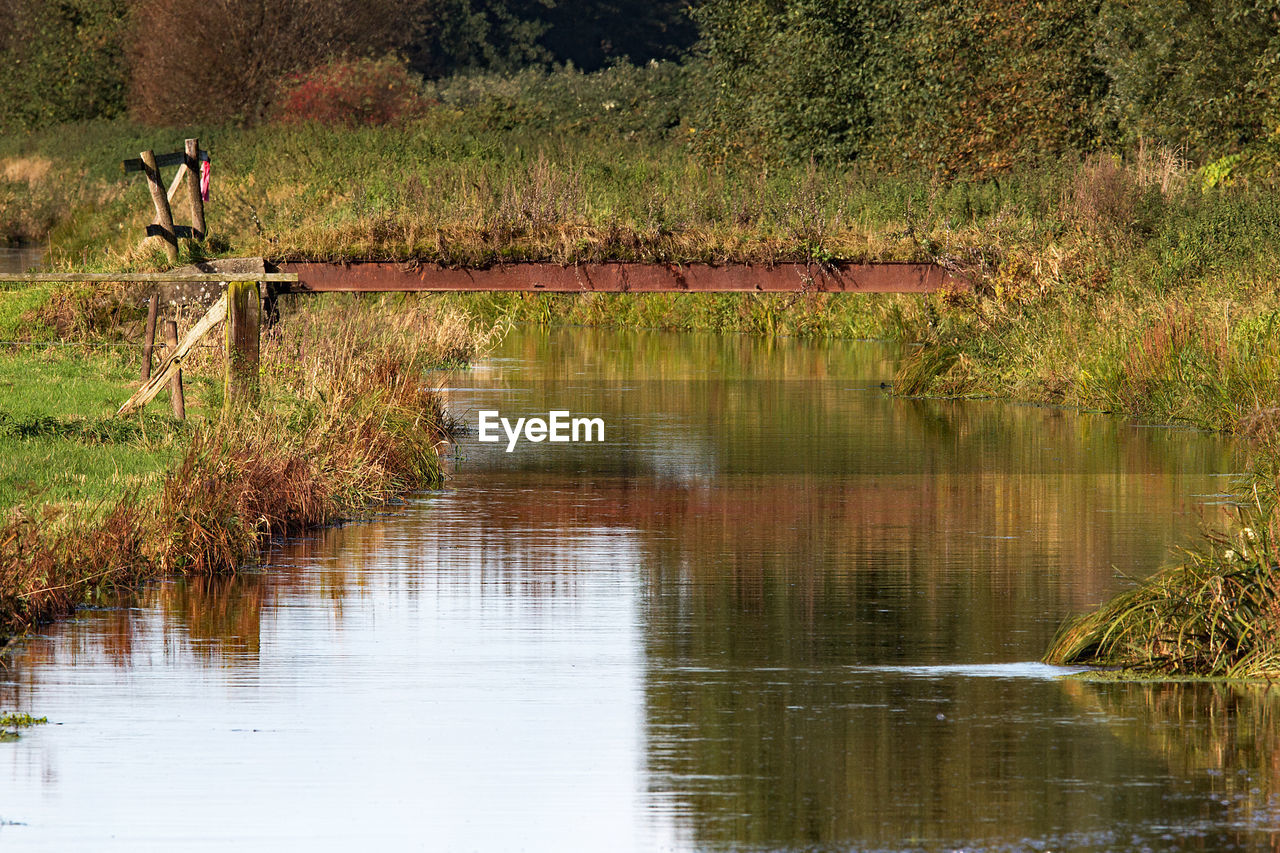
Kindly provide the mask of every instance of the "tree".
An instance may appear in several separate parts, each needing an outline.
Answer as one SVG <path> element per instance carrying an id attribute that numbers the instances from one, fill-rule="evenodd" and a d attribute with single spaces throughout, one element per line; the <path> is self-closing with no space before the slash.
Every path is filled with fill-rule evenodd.
<path id="1" fill-rule="evenodd" d="M 130 51 L 130 110 L 140 119 L 155 124 L 233 120 L 251 124 L 264 118 L 285 76 L 322 64 L 336 56 L 377 56 L 408 45 L 437 14 L 436 0 L 139 0 L 133 11 L 133 45 Z"/>
<path id="2" fill-rule="evenodd" d="M 1106 0 L 1099 15 L 1099 51 L 1113 86 L 1107 106 L 1130 143 L 1140 137 L 1182 148 L 1192 157 L 1203 158 L 1234 152 L 1264 138 L 1280 126 L 1280 7 L 1273 0 Z"/>
<path id="3" fill-rule="evenodd" d="M 1098 5 L 1094 0 L 955 0 L 939 3 L 917 2 L 909 6 L 894 37 L 894 64 L 880 85 L 891 93 L 882 100 L 873 146 L 875 159 L 896 167 L 917 166 L 943 173 L 999 171 L 1019 162 L 1097 148 L 1107 139 L 1108 129 L 1100 120 L 1100 107 L 1110 82 L 1095 54 L 1093 37 Z"/>
<path id="4" fill-rule="evenodd" d="M 725 152 L 736 149 L 789 158 L 870 159 L 897 167 L 918 166 L 943 172 L 999 170 L 1020 160 L 1096 146 L 1102 135 L 1096 116 L 1108 82 L 1092 52 L 1096 0 L 763 0 L 707 0 L 697 14 L 704 30 L 701 45 L 712 73 L 714 98 L 703 120 L 704 146 Z"/>
<path id="5" fill-rule="evenodd" d="M 712 91 L 703 115 L 696 120 L 700 147 L 713 157 L 730 156 L 737 151 L 762 160 L 777 156 L 792 159 L 822 158 L 853 159 L 864 155 L 888 88 L 890 56 L 901 19 L 896 3 L 885 0 L 707 0 L 696 13 L 703 33 L 700 49 L 707 56 Z"/>

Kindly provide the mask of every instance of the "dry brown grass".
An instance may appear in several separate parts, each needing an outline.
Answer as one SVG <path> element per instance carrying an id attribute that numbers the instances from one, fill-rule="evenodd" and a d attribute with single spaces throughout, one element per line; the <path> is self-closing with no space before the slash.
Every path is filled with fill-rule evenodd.
<path id="1" fill-rule="evenodd" d="M 12 181 L 20 181 L 30 184 L 34 184 L 40 182 L 47 176 L 53 164 L 51 160 L 37 155 L 30 157 L 13 157 L 0 160 L 0 173 L 6 179 Z"/>
<path id="2" fill-rule="evenodd" d="M 1132 169 L 1139 186 L 1158 188 L 1162 194 L 1167 195 L 1183 188 L 1194 173 L 1194 169 L 1183 149 L 1154 145 L 1144 139 L 1140 141 L 1134 157 Z"/>
<path id="3" fill-rule="evenodd" d="M 1151 195 L 1166 198 L 1184 189 L 1193 171 L 1179 150 L 1153 146 L 1142 143 L 1129 161 L 1107 152 L 1091 154 L 1076 173 L 1069 195 L 1063 202 L 1064 210 L 1072 212 L 1078 224 L 1085 232 L 1115 247 L 1133 243 L 1141 226 L 1144 206 L 1150 207 Z"/>

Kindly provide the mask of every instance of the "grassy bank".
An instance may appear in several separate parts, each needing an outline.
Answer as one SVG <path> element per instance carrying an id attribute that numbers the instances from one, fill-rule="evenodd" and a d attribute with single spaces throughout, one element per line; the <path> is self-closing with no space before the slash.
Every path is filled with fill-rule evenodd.
<path id="1" fill-rule="evenodd" d="M 623 67 L 592 75 L 571 72 L 463 78 L 437 85 L 431 92 L 432 105 L 420 116 L 393 126 L 349 128 L 270 123 L 251 129 L 220 127 L 153 129 L 125 122 L 97 122 L 0 139 L 0 238 L 47 243 L 56 259 L 141 267 L 158 260 L 136 247 L 151 210 L 142 180 L 119 172 L 119 161 L 146 147 L 166 150 L 197 134 L 214 157 L 209 223 L 215 251 L 279 258 L 420 260 L 471 266 L 521 260 L 568 262 L 611 259 L 674 262 L 877 260 L 940 260 L 957 265 L 979 263 L 993 231 L 1033 233 L 1058 198 L 1069 165 L 982 181 L 944 183 L 839 164 L 761 165 L 735 161 L 711 166 L 694 152 L 698 128 L 686 124 L 687 100 L 696 96 L 680 66 L 662 64 L 648 68 Z"/>
<path id="2" fill-rule="evenodd" d="M 426 370 L 470 359 L 482 339 L 464 315 L 437 310 L 421 300 L 391 300 L 376 304 L 348 299 L 298 302 L 263 338 L 264 394 L 260 407 L 223 416 L 221 393 L 222 354 L 216 346 L 200 350 L 187 363 L 188 421 L 179 423 L 165 414 L 167 391 L 142 418 L 116 420 L 111 414 L 136 385 L 137 349 L 107 344 L 114 330 L 102 329 L 78 341 L 11 348 L 0 361 L 0 500 L 0 632 L 14 634 L 68 611 L 103 588 L 128 584 L 165 572 L 210 573 L 232 571 L 254 559 L 267 539 L 351 516 L 411 490 L 439 485 L 442 477 L 436 448 L 451 428 L 436 394 L 426 387 Z"/>

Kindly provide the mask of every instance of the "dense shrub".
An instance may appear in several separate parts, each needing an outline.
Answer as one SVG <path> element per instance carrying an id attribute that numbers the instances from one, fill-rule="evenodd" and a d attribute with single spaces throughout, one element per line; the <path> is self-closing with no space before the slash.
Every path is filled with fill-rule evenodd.
<path id="1" fill-rule="evenodd" d="M 1107 78 L 1091 49 L 1097 2 L 1076 0 L 967 0 L 937 3 L 921 2 L 908 5 L 893 38 L 892 63 L 887 65 L 887 75 L 873 84 L 891 94 L 882 100 L 868 146 L 876 160 L 898 167 L 916 166 L 947 174 L 1006 170 L 1016 162 L 1096 148 L 1105 140 L 1106 128 L 1098 121 L 1099 105 L 1107 90 Z"/>
<path id="2" fill-rule="evenodd" d="M 1214 180 L 1280 155 L 1280 10 L 1272 0 L 926 0 L 706 0 L 698 14 L 711 81 L 708 109 L 698 118 L 699 146 L 715 159 L 741 152 L 760 159 L 869 159 L 898 168 L 918 167 L 946 174 L 1001 171 L 1015 164 L 1121 145 L 1132 151 L 1142 139 L 1180 149 L 1198 164 L 1239 153 L 1244 159 L 1220 162 Z"/>
<path id="3" fill-rule="evenodd" d="M 1272 0 L 1105 0 L 1098 19 L 1099 50 L 1113 84 L 1108 106 L 1130 144 L 1141 137 L 1182 148 L 1195 159 L 1216 158 L 1262 142 L 1280 127 L 1280 7 Z"/>
<path id="4" fill-rule="evenodd" d="M 651 62 L 640 67 L 624 63 L 590 74 L 568 67 L 546 71 L 531 68 L 514 74 L 481 73 L 457 76 L 427 84 L 428 93 L 443 104 L 464 113 L 463 120 L 477 128 L 477 133 L 518 128 L 537 133 L 584 135 L 598 133 L 653 140 L 669 137 L 682 121 L 697 90 L 698 67 L 665 62 Z"/>
<path id="5" fill-rule="evenodd" d="M 0 0 L 0 132 L 11 132 L 52 123 L 115 116 L 123 112 L 126 73 L 123 48 L 127 0 Z"/>
<path id="6" fill-rule="evenodd" d="M 899 166 L 916 165 L 942 171 L 1002 169 L 1019 158 L 1090 146 L 1098 136 L 1092 117 L 1106 81 L 1090 52 L 1095 5 L 1091 0 L 1014 0 L 867 2 L 860 0 L 708 0 L 698 12 L 713 83 L 711 102 L 700 123 L 701 148 L 720 157 L 738 150 L 763 158 L 871 158 Z"/>
<path id="7" fill-rule="evenodd" d="M 311 121 L 332 125 L 382 125 L 420 115 L 427 106 L 420 79 L 410 74 L 404 64 L 392 58 L 380 59 L 335 60 L 305 73 L 292 76 L 285 83 L 276 106 L 278 118 L 287 123 Z"/>
<path id="8" fill-rule="evenodd" d="M 894 95 L 883 86 L 891 77 L 887 67 L 890 44 L 902 21 L 896 3 L 853 0 L 707 0 L 698 11 L 711 86 L 696 125 L 695 145 L 713 160 L 743 154 L 753 159 L 856 158 L 865 152 L 883 100 Z"/>

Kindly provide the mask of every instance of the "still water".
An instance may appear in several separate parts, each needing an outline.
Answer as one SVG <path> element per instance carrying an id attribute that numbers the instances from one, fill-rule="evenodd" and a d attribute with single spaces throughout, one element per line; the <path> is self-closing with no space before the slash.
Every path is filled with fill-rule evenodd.
<path id="1" fill-rule="evenodd" d="M 0 273 L 24 273 L 38 266 L 40 262 L 43 252 L 40 248 L 31 246 L 9 247 L 0 246 Z"/>
<path id="2" fill-rule="evenodd" d="M 1035 663 L 1063 617 L 1097 602 L 1194 540 L 1199 523 L 1219 517 L 1234 460 L 1232 447 L 1210 436 L 1028 406 L 892 399 L 881 387 L 893 365 L 883 346 L 574 329 L 516 332 L 477 369 L 443 377 L 453 411 L 474 428 L 458 446 L 450 489 L 418 496 L 381 518 L 323 531 L 275 549 L 267 569 L 232 578 L 167 580 L 112 609 L 87 610 L 24 643 L 8 658 L 0 700 L 52 720 L 0 749 L 0 846 L 36 850 L 346 849 L 507 850 L 1076 850 L 1269 848 L 1280 819 L 1274 693 L 1239 687 L 1078 683 Z M 474 429 L 481 408 L 515 418 L 562 410 L 606 420 L 605 444 L 478 444 Z"/>

